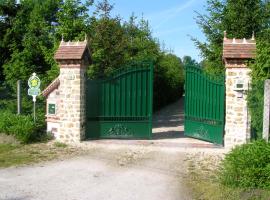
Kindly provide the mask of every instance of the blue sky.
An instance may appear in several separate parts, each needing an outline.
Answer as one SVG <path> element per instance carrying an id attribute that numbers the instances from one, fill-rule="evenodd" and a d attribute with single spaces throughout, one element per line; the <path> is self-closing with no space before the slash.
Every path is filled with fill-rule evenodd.
<path id="1" fill-rule="evenodd" d="M 203 34 L 196 23 L 195 19 L 196 15 L 195 11 L 198 11 L 200 13 L 204 13 L 205 11 L 206 0 L 137 0 L 110 0 L 110 3 L 114 4 L 113 15 L 119 14 L 124 20 L 128 20 L 133 11 L 137 17 L 141 17 L 143 13 L 144 18 L 148 20 L 154 36 L 165 43 L 167 49 L 172 49 L 175 54 L 181 58 L 185 55 L 189 55 L 198 61 L 200 61 L 199 51 L 191 40 L 189 35 L 197 38 L 202 41 L 206 40 L 205 39 Z"/>

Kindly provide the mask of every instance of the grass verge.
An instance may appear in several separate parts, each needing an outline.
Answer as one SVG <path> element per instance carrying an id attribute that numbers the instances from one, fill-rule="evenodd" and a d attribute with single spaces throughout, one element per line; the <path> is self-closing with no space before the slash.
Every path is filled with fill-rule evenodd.
<path id="1" fill-rule="evenodd" d="M 44 161 L 47 161 L 55 159 L 60 158 L 60 159 L 72 156 L 72 155 L 76 155 L 81 151 L 79 151 L 74 148 L 61 144 L 62 145 L 51 143 L 42 143 L 25 145 L 19 144 L 5 143 L 1 144 L 0 142 L 0 168 L 4 168 L 13 166 L 17 166 L 36 163 Z"/>
<path id="2" fill-rule="evenodd" d="M 192 190 L 194 200 L 270 200 L 270 191 L 255 189 L 229 188 L 220 184 L 218 176 L 219 171 L 218 170 L 219 164 L 221 160 L 221 156 L 212 156 L 214 155 L 208 156 L 198 154 L 189 158 L 188 159 L 188 178 L 186 182 L 188 187 Z"/>

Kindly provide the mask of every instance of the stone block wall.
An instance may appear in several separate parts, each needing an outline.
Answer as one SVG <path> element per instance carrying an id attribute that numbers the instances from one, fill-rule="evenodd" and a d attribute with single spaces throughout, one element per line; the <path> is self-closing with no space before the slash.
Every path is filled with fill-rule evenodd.
<path id="1" fill-rule="evenodd" d="M 60 74 L 59 78 L 61 83 L 59 88 L 61 101 L 60 102 L 59 113 L 60 125 L 59 130 L 60 140 L 66 143 L 72 143 L 80 141 L 84 138 L 85 126 L 85 83 L 84 85 L 85 77 L 85 67 L 80 64 L 68 63 L 64 63 L 66 64 L 61 63 Z"/>
<path id="2" fill-rule="evenodd" d="M 249 87 L 250 78 L 249 74 L 251 70 L 246 67 L 236 68 L 227 66 L 226 71 L 226 105 L 225 128 L 225 135 L 224 142 L 226 148 L 231 148 L 237 145 L 247 143 L 250 139 L 250 117 L 248 111 L 247 102 L 246 97 L 247 99 L 247 91 L 236 91 L 235 89 L 236 85 L 239 80 L 243 81 L 246 86 L 244 87 Z"/>

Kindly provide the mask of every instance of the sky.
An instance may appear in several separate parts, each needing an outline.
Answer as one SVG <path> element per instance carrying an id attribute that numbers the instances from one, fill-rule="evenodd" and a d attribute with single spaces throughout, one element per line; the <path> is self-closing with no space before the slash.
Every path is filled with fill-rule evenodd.
<path id="1" fill-rule="evenodd" d="M 120 15 L 124 20 L 128 20 L 132 13 L 139 17 L 143 15 L 146 20 L 148 20 L 154 37 L 159 39 L 160 42 L 164 42 L 167 49 L 171 49 L 175 54 L 181 58 L 186 55 L 188 55 L 199 62 L 202 60 L 199 51 L 195 46 L 193 41 L 191 41 L 190 36 L 197 38 L 201 41 L 205 41 L 205 37 L 196 23 L 195 17 L 198 15 L 194 12 L 205 13 L 206 0 L 110 0 L 110 3 L 114 4 L 113 15 Z"/>

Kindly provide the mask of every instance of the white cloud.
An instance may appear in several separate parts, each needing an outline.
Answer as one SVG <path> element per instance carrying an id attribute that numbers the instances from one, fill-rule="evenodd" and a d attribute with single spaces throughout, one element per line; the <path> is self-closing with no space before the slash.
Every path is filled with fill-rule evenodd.
<path id="1" fill-rule="evenodd" d="M 160 12 L 157 12 L 146 16 L 146 20 L 147 19 L 151 21 L 159 21 L 159 23 L 153 28 L 155 29 L 159 28 L 159 27 L 175 17 L 182 11 L 190 7 L 196 1 L 194 0 L 188 0 L 183 4 L 179 5 L 179 6 L 167 9 Z"/>

